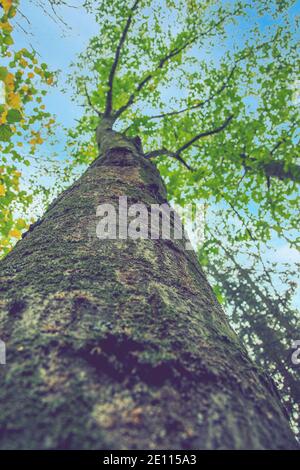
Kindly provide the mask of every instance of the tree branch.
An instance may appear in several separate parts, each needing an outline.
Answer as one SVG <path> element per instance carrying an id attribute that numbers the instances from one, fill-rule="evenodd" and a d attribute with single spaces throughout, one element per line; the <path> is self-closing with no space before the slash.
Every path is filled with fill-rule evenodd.
<path id="1" fill-rule="evenodd" d="M 146 76 L 138 85 L 136 89 L 130 96 L 127 102 L 123 106 L 119 108 L 115 114 L 116 119 L 132 105 L 136 98 L 138 94 L 144 87 L 154 76 L 157 72 L 163 68 L 166 63 L 183 51 L 191 45 L 195 43 L 195 41 L 201 37 L 207 36 L 211 31 L 215 29 L 221 24 L 225 21 L 230 14 L 228 14 L 215 24 L 211 26 L 208 30 L 203 33 L 195 35 L 190 39 L 186 41 L 182 46 L 171 49 L 159 62 L 157 66 L 154 71 L 150 72 Z"/>
<path id="2" fill-rule="evenodd" d="M 176 153 L 179 154 L 195 143 L 195 142 L 204 137 L 216 134 L 222 131 L 227 127 L 234 116 L 230 115 L 221 126 L 217 127 L 217 128 L 200 133 L 187 142 L 182 146 L 178 149 Z"/>
<path id="3" fill-rule="evenodd" d="M 162 148 L 145 154 L 145 158 L 154 158 L 159 156 L 163 156 L 163 155 L 174 158 L 184 165 L 188 170 L 193 171 L 194 171 L 194 169 L 188 165 L 182 157 L 175 152 L 170 151 L 165 148 Z"/>
<path id="4" fill-rule="evenodd" d="M 108 82 L 108 87 L 109 87 L 106 98 L 106 102 L 105 117 L 110 117 L 112 110 L 113 88 L 114 79 L 116 71 L 119 61 L 121 51 L 126 39 L 132 20 L 134 12 L 138 6 L 140 0 L 136 0 L 132 8 L 131 7 L 131 12 L 126 22 L 117 47 L 116 50 L 114 60 L 110 72 Z"/>
<path id="5" fill-rule="evenodd" d="M 149 73 L 139 84 L 136 89 L 130 96 L 128 100 L 116 113 L 115 117 L 117 118 L 132 105 L 135 99 L 138 94 L 144 87 L 153 77 L 156 72 L 163 68 L 164 64 L 177 55 L 187 47 L 192 41 L 193 40 L 188 40 L 184 45 L 179 48 L 174 49 L 169 52 L 166 56 L 161 59 L 157 67 L 154 71 Z"/>
<path id="6" fill-rule="evenodd" d="M 162 148 L 145 154 L 145 158 L 153 158 L 164 155 L 175 158 L 180 162 L 188 169 L 191 171 L 194 171 L 194 169 L 190 167 L 180 155 L 181 153 L 200 139 L 210 135 L 213 135 L 220 132 L 225 129 L 230 122 L 233 118 L 233 115 L 230 115 L 222 125 L 214 129 L 200 133 L 195 136 L 190 140 L 180 147 L 177 151 L 173 152 L 165 148 Z"/>
<path id="7" fill-rule="evenodd" d="M 101 117 L 104 115 L 92 104 L 91 99 L 89 93 L 88 93 L 86 84 L 84 84 L 85 89 L 85 93 L 88 101 L 89 106 L 97 113 L 99 117 Z"/>
<path id="8" fill-rule="evenodd" d="M 229 86 L 229 83 L 232 78 L 237 67 L 240 62 L 244 60 L 248 57 L 253 53 L 252 47 L 251 50 L 247 52 L 237 59 L 236 60 L 233 65 L 230 72 L 227 77 L 224 81 L 221 87 L 211 94 L 207 99 L 196 104 L 192 106 L 183 108 L 179 110 L 163 113 L 147 117 L 149 120 L 154 119 L 158 119 L 172 116 L 181 114 L 187 111 L 191 111 L 200 108 L 209 103 L 225 89 Z M 255 50 L 259 50 L 270 42 L 270 41 L 259 44 L 256 48 L 255 46 Z"/>
<path id="9" fill-rule="evenodd" d="M 232 77 L 237 66 L 237 63 L 235 63 L 226 79 L 218 90 L 210 95 L 207 99 L 196 104 L 192 106 L 183 108 L 179 110 L 163 113 L 160 114 L 147 117 L 147 119 L 151 120 L 152 119 L 158 119 L 166 117 L 168 117 L 181 114 L 187 111 L 191 111 L 203 107 L 204 105 L 209 103 L 226 88 L 227 88 Z"/>
<path id="10" fill-rule="evenodd" d="M 246 223 L 243 218 L 230 201 L 228 201 L 224 195 L 224 193 L 220 193 L 222 194 L 224 199 L 241 222 L 244 227 L 246 230 L 249 236 L 252 241 L 255 241 L 256 239 L 252 234 L 251 230 L 248 227 Z"/>
<path id="11" fill-rule="evenodd" d="M 300 165 L 293 163 L 287 163 L 283 160 L 273 160 L 266 162 L 262 161 L 261 163 L 259 160 L 244 153 L 240 154 L 243 161 L 243 164 L 246 169 L 251 171 L 253 168 L 247 164 L 247 160 L 256 164 L 258 168 L 263 170 L 265 174 L 268 178 L 274 177 L 278 179 L 283 180 L 288 179 L 297 183 L 300 183 Z M 270 152 L 270 156 L 273 156 L 275 152 L 285 141 L 285 139 L 282 139 L 275 144 L 273 148 Z"/>

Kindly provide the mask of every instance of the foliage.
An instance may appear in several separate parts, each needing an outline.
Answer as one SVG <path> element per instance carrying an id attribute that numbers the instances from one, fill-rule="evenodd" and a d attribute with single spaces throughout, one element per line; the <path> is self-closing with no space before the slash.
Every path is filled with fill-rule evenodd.
<path id="1" fill-rule="evenodd" d="M 267 261 L 260 248 L 253 243 L 247 247 L 242 243 L 229 244 L 224 230 L 223 215 L 215 214 L 215 219 L 219 221 L 219 229 L 215 226 L 213 230 L 208 229 L 206 241 L 199 251 L 199 255 L 215 291 L 229 316 L 231 324 L 239 334 L 251 355 L 260 365 L 267 369 L 277 384 L 290 417 L 296 433 L 300 432 L 300 374 L 299 367 L 293 364 L 291 358 L 293 350 L 292 345 L 293 341 L 297 339 L 300 326 L 300 312 L 295 307 L 297 288 L 296 280 L 299 275 L 299 264 L 295 263 Z"/>
<path id="2" fill-rule="evenodd" d="M 5 0 L 0 0 L 0 51 L 3 58 L 0 69 L 0 149 L 1 153 L 0 168 L 0 255 L 6 254 L 11 248 L 14 241 L 21 237 L 21 231 L 27 227 L 27 220 L 15 216 L 16 207 L 24 209 L 32 202 L 32 196 L 28 192 L 21 188 L 22 173 L 20 169 L 30 165 L 32 160 L 39 158 L 38 149 L 46 137 L 51 133 L 51 129 L 55 121 L 45 109 L 43 98 L 47 92 L 47 88 L 54 83 L 54 74 L 48 71 L 48 66 L 44 63 L 39 64 L 34 51 L 29 51 L 25 48 L 18 50 L 14 49 L 13 30 L 13 20 L 18 10 L 19 1 Z"/>
<path id="3" fill-rule="evenodd" d="M 235 240 L 269 240 L 274 232 L 296 244 L 295 232 L 299 223 L 299 214 L 297 185 L 300 180 L 300 167 L 297 161 L 297 138 L 298 122 L 296 70 L 299 66 L 296 38 L 297 21 L 289 10 L 294 2 L 258 2 L 172 1 L 140 0 L 130 3 L 126 1 L 111 2 L 86 0 L 85 6 L 96 18 L 99 24 L 99 34 L 90 40 L 87 50 L 80 55 L 70 79 L 75 89 L 74 99 L 81 102 L 85 107 L 83 115 L 75 129 L 70 130 L 70 144 L 74 160 L 80 163 L 90 163 L 97 154 L 95 130 L 100 118 L 111 116 L 114 122 L 114 129 L 124 132 L 129 136 L 141 135 L 147 158 L 158 158 L 160 170 L 167 183 L 170 197 L 181 205 L 197 200 L 215 204 L 221 201 L 233 214 L 237 214 L 242 222 L 235 234 Z"/>

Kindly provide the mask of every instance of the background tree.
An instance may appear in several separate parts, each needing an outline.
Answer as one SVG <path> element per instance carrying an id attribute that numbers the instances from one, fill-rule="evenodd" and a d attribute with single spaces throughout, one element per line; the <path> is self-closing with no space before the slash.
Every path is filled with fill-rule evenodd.
<path id="1" fill-rule="evenodd" d="M 273 378 L 281 394 L 282 399 L 290 416 L 295 433 L 299 434 L 299 367 L 291 362 L 293 341 L 298 338 L 300 317 L 299 311 L 295 306 L 297 290 L 297 279 L 299 271 L 299 263 L 265 261 L 260 249 L 254 244 L 246 246 L 242 243 L 229 244 L 227 240 L 231 235 L 224 233 L 224 214 L 214 213 L 215 221 L 213 230 L 207 227 L 206 240 L 199 252 L 200 262 L 205 268 L 216 294 L 229 316 L 230 322 L 245 344 L 252 358 L 266 370 Z"/>
<path id="2" fill-rule="evenodd" d="M 47 64 L 38 62 L 36 52 L 23 48 L 18 50 L 14 47 L 13 28 L 20 26 L 20 14 L 15 19 L 19 6 L 19 2 L 15 0 L 0 0 L 0 51 L 2 57 L 0 71 L 0 149 L 1 153 L 0 174 L 0 256 L 7 254 L 14 244 L 21 236 L 22 230 L 28 227 L 30 218 L 24 215 L 20 217 L 16 216 L 16 212 L 23 213 L 29 208 L 34 196 L 39 192 L 37 187 L 31 191 L 24 187 L 22 173 L 26 173 L 26 168 L 42 160 L 39 149 L 45 138 L 50 139 L 55 120 L 45 108 L 43 101 L 48 89 L 54 82 L 54 74 L 48 70 Z"/>

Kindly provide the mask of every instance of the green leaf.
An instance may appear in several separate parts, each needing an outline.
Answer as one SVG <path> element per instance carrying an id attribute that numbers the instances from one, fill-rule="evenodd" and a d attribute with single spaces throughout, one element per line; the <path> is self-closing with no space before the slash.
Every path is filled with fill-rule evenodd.
<path id="1" fill-rule="evenodd" d="M 19 110 L 15 109 L 12 109 L 8 111 L 7 118 L 7 122 L 11 124 L 12 123 L 19 122 L 22 118 L 22 116 Z"/>
<path id="2" fill-rule="evenodd" d="M 12 132 L 9 125 L 1 125 L 0 128 L 0 141 L 4 141 L 5 142 L 9 141 L 13 133 Z"/>
<path id="3" fill-rule="evenodd" d="M 3 81 L 7 75 L 8 72 L 6 67 L 0 67 L 0 80 L 2 80 Z"/>

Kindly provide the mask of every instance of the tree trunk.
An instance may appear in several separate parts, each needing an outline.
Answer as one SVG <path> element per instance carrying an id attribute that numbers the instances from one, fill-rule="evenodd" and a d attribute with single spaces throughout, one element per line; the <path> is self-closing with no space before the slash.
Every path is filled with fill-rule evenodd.
<path id="1" fill-rule="evenodd" d="M 119 196 L 128 196 L 128 205 L 138 202 L 148 205 L 166 202 L 166 191 L 157 170 L 130 141 L 111 131 L 102 134 L 102 154 L 80 179 L 54 201 L 38 224 L 34 225 L 1 263 L 0 283 L 0 339 L 6 342 L 7 364 L 0 366 L 1 380 L 0 448 L 5 449 L 188 449 L 296 448 L 296 444 L 277 394 L 269 378 L 252 363 L 232 330 L 205 277 L 193 252 L 185 250 L 185 240 L 120 239 L 103 241 L 96 237 L 96 207 L 103 202 L 118 205 Z"/>

